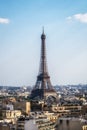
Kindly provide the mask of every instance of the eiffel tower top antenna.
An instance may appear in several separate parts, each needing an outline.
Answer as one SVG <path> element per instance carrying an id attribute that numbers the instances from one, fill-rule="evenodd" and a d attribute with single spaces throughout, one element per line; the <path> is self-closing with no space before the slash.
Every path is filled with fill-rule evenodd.
<path id="1" fill-rule="evenodd" d="M 44 34 L 44 25 L 42 28 L 42 34 Z"/>

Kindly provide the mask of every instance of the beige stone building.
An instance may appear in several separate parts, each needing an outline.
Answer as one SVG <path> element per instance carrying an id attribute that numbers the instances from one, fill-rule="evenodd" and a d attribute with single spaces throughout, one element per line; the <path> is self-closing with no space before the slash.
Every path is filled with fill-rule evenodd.
<path id="1" fill-rule="evenodd" d="M 31 107 L 30 102 L 22 101 L 14 103 L 14 109 L 17 110 L 22 110 L 20 111 L 24 112 L 29 115 L 30 111 L 31 111 Z"/>
<path id="2" fill-rule="evenodd" d="M 7 124 L 0 124 L 0 130 L 10 130 L 10 126 Z"/>
<path id="3" fill-rule="evenodd" d="M 57 122 L 57 126 L 56 130 L 87 130 L 87 121 L 83 119 L 75 118 L 59 118 Z"/>
<path id="4" fill-rule="evenodd" d="M 56 122 L 56 121 L 58 118 L 59 114 L 55 113 L 45 112 L 44 114 L 47 118 L 49 121 Z"/>
<path id="5" fill-rule="evenodd" d="M 21 116 L 21 111 L 19 110 L 2 110 L 2 119 L 6 122 L 10 122 L 15 123 L 17 118 Z"/>
<path id="6" fill-rule="evenodd" d="M 21 113 L 21 111 L 19 110 L 2 110 L 2 115 L 4 119 L 6 119 L 4 118 L 9 119 L 17 117 L 20 117 Z"/>
<path id="7" fill-rule="evenodd" d="M 87 125 L 83 125 L 82 128 L 82 130 L 87 130 Z"/>

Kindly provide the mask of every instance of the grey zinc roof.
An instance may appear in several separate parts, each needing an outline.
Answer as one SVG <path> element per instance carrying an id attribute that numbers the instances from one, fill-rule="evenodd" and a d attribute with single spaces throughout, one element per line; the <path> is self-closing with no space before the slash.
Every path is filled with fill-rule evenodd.
<path id="1" fill-rule="evenodd" d="M 33 130 L 38 130 L 38 128 L 36 124 L 35 125 L 35 120 L 28 120 L 30 121 L 26 121 L 25 126 L 25 130 L 30 130 L 28 129 Z"/>

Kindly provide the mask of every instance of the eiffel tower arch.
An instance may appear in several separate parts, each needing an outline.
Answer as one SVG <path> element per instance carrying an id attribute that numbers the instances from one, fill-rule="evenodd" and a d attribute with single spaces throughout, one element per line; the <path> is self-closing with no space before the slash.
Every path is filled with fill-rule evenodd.
<path id="1" fill-rule="evenodd" d="M 41 53 L 40 64 L 39 73 L 37 77 L 36 83 L 32 91 L 31 92 L 30 98 L 32 99 L 39 100 L 48 100 L 46 99 L 50 96 L 55 96 L 53 97 L 57 98 L 57 94 L 53 87 L 51 83 L 50 78 L 47 67 L 46 52 L 46 46 L 45 42 L 46 36 L 44 33 L 44 28 L 41 36 Z"/>

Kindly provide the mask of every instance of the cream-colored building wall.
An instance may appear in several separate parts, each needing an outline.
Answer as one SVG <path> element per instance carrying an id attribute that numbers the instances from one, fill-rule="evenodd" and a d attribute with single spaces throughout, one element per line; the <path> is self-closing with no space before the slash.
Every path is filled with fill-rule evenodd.
<path id="1" fill-rule="evenodd" d="M 83 125 L 82 128 L 82 130 L 87 130 L 87 125 Z"/>
<path id="2" fill-rule="evenodd" d="M 8 118 L 6 119 L 11 118 L 19 117 L 21 115 L 21 111 L 19 110 L 11 110 L 13 111 L 9 110 L 3 110 L 2 113 L 3 118 Z"/>
<path id="3" fill-rule="evenodd" d="M 14 109 L 16 110 L 20 109 L 28 114 L 29 114 L 31 106 L 30 107 L 30 102 L 22 101 L 23 102 L 18 102 L 14 103 Z"/>
<path id="4" fill-rule="evenodd" d="M 30 102 L 26 102 L 26 113 L 29 114 L 31 110 L 31 107 Z"/>

